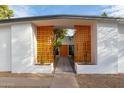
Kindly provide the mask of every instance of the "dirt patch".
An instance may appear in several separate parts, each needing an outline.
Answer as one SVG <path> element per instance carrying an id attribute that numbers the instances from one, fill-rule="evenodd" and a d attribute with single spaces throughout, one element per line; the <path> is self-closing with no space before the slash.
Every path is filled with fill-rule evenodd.
<path id="1" fill-rule="evenodd" d="M 49 77 L 53 76 L 53 74 L 39 73 L 18 73 L 4 72 L 0 72 L 0 77 L 15 77 L 28 78 L 38 78 Z"/>
<path id="2" fill-rule="evenodd" d="M 0 87 L 7 88 L 5 87 L 10 88 L 49 88 L 51 85 L 53 79 L 53 75 L 51 74 L 38 74 L 24 73 L 19 73 L 21 74 L 17 73 L 19 74 L 15 73 L 0 73 Z"/>
<path id="3" fill-rule="evenodd" d="M 124 74 L 85 74 L 81 75 L 77 75 L 76 78 L 80 88 L 124 88 Z"/>

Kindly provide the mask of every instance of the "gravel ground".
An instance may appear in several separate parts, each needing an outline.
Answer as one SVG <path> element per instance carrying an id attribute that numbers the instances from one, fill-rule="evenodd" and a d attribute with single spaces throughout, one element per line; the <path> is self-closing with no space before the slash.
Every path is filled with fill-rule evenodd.
<path id="1" fill-rule="evenodd" d="M 0 73 L 0 87 L 15 88 L 36 88 L 34 87 L 39 88 L 50 88 L 51 85 L 53 80 L 54 79 L 52 74 L 20 74 L 4 73 Z M 78 84 L 80 88 L 124 88 L 124 74 L 82 74 L 80 75 L 76 75 L 76 77 Z"/>
<path id="2" fill-rule="evenodd" d="M 81 75 L 77 75 L 76 78 L 80 88 L 124 88 L 124 74 L 85 74 Z"/>
<path id="3" fill-rule="evenodd" d="M 53 79 L 53 75 L 51 74 L 19 74 L 5 73 L 0 73 L 0 87 L 5 88 L 49 88 L 51 85 Z"/>

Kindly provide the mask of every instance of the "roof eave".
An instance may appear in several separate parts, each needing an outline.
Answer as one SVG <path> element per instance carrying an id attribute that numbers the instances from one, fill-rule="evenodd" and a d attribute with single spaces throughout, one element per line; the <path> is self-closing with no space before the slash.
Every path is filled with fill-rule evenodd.
<path id="1" fill-rule="evenodd" d="M 6 19 L 0 20 L 0 24 L 7 23 L 18 22 L 33 21 L 42 20 L 46 20 L 61 19 L 73 19 L 88 20 L 94 20 L 101 21 L 99 20 L 110 21 L 124 21 L 124 18 L 120 18 L 106 17 L 91 16 L 87 16 L 75 15 L 50 15 L 46 16 L 42 16 L 28 17 L 18 18 Z"/>

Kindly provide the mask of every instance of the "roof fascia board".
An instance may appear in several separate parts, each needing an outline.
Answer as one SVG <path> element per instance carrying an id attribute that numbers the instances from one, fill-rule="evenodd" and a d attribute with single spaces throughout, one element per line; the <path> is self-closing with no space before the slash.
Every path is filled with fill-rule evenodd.
<path id="1" fill-rule="evenodd" d="M 120 21 L 120 20 L 124 21 L 124 19 L 123 18 L 119 18 L 105 17 L 89 16 L 82 16 L 78 15 L 80 16 L 76 15 L 50 15 L 52 16 L 48 15 L 50 16 L 44 16 L 30 17 L 18 18 L 14 18 L 10 19 L 0 20 L 0 24 L 7 23 L 23 22 L 27 21 L 31 21 L 44 20 L 60 19 L 74 19 L 87 20 L 95 20 L 99 21 L 100 20 L 113 21 Z"/>

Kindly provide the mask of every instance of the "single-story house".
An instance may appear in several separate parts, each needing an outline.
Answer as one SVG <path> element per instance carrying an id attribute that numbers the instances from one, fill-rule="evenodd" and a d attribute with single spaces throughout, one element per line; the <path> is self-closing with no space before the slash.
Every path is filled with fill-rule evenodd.
<path id="1" fill-rule="evenodd" d="M 53 31 L 55 27 L 63 27 L 67 29 L 73 29 L 75 32 L 73 36 L 71 37 L 65 37 L 65 39 L 73 39 L 73 43 L 69 44 L 65 43 L 63 46 L 62 50 L 60 50 L 60 56 L 68 56 L 69 54 L 69 50 L 68 46 L 72 44 L 74 51 L 74 59 L 75 69 L 78 75 L 79 74 L 95 74 L 93 73 L 102 74 L 111 74 L 124 73 L 124 19 L 122 18 L 106 17 L 92 16 L 72 15 L 49 15 L 47 16 L 40 16 L 32 17 L 16 18 L 6 19 L 0 20 L 0 72 L 9 71 L 12 73 L 52 73 L 52 72 L 54 68 L 53 63 L 54 65 L 53 48 L 52 44 L 53 36 Z M 68 41 L 68 42 L 72 42 L 72 41 Z M 43 64 L 39 63 L 43 62 Z"/>

